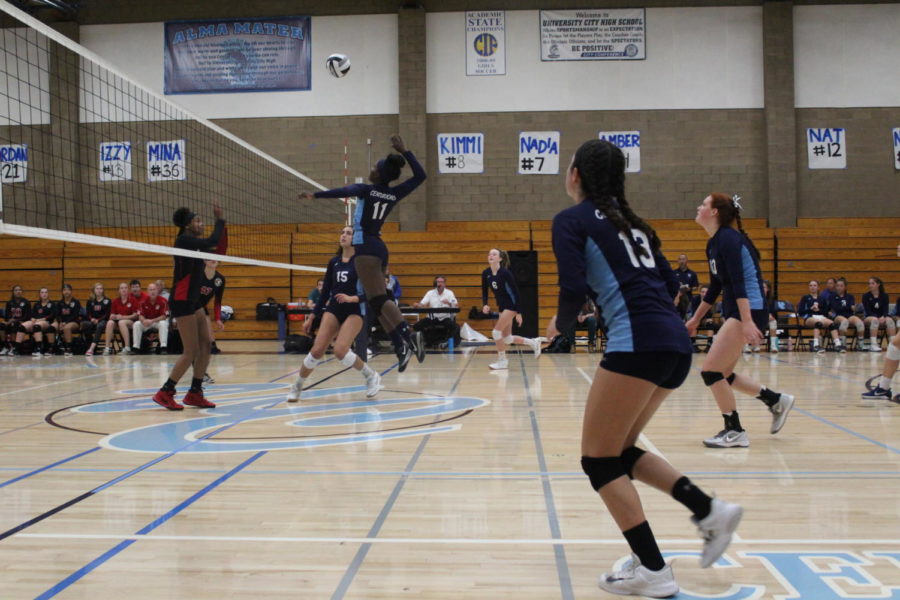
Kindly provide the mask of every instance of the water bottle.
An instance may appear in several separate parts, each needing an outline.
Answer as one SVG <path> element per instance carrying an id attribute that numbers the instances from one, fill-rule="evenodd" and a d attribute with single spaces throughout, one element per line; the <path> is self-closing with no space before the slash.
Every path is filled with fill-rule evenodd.
<path id="1" fill-rule="evenodd" d="M 453 353 L 454 351 L 454 335 L 451 335 L 448 340 L 447 344 L 447 348 L 449 353 Z"/>

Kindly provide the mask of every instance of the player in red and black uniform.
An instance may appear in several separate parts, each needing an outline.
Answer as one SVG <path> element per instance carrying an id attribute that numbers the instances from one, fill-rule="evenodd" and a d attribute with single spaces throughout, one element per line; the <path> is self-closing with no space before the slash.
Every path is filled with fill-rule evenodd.
<path id="1" fill-rule="evenodd" d="M 7 337 L 10 347 L 5 347 L 0 351 L 0 355 L 4 355 L 8 354 L 14 356 L 20 354 L 21 342 L 24 337 L 23 323 L 31 320 L 31 306 L 28 300 L 24 298 L 22 286 L 16 285 L 12 289 L 11 299 L 6 303 L 6 331 Z M 18 335 L 22 332 L 22 336 Z"/>
<path id="2" fill-rule="evenodd" d="M 64 349 L 64 356 L 72 356 L 72 350 L 71 346 L 73 337 L 73 332 L 80 330 L 81 312 L 82 308 L 80 302 L 73 296 L 71 284 L 65 283 L 62 288 L 62 298 L 58 301 L 57 320 L 56 328 L 63 335 Z"/>
<path id="3" fill-rule="evenodd" d="M 171 372 L 169 377 L 153 398 L 154 402 L 170 410 L 182 410 L 184 406 L 174 400 L 175 386 L 189 367 L 193 366 L 193 375 L 190 389 L 183 400 L 184 404 L 202 408 L 212 408 L 216 406 L 203 396 L 202 381 L 209 361 L 210 351 L 209 328 L 203 308 L 200 302 L 200 291 L 204 278 L 204 261 L 198 258 L 174 256 L 173 288 L 170 298 L 171 316 L 177 320 L 184 350 Z M 175 243 L 176 248 L 195 251 L 214 251 L 220 241 L 225 225 L 221 208 L 214 207 L 216 222 L 211 236 L 202 239 L 203 225 L 201 218 L 185 206 L 174 212 L 173 223 L 180 228 Z"/>
<path id="4" fill-rule="evenodd" d="M 207 317 L 213 317 L 205 319 L 210 340 L 210 354 L 218 353 L 214 350 L 215 344 L 215 330 L 224 330 L 224 325 L 221 316 L 222 299 L 226 281 L 224 276 L 216 270 L 219 263 L 213 260 L 205 260 L 204 281 L 200 288 L 200 303 Z M 213 378 L 208 373 L 204 373 L 203 382 L 210 385 L 215 382 Z M 210 315 L 207 305 L 214 298 L 213 313 Z M 224 247 L 221 240 L 219 249 Z"/>
<path id="5" fill-rule="evenodd" d="M 98 282 L 94 285 L 93 290 L 86 305 L 87 317 L 81 324 L 82 334 L 83 338 L 87 340 L 87 336 L 92 334 L 92 342 L 85 354 L 87 356 L 92 356 L 97 344 L 105 331 L 110 318 L 112 301 L 105 296 L 103 284 Z M 107 338 L 107 347 L 111 346 L 111 338 Z"/>
<path id="6" fill-rule="evenodd" d="M 32 319 L 28 322 L 23 324 L 27 331 L 32 333 L 34 341 L 33 357 L 53 353 L 47 349 L 44 337 L 45 333 L 52 346 L 55 339 L 56 330 L 53 324 L 57 317 L 57 305 L 49 297 L 49 289 L 43 286 L 39 291 L 39 299 L 32 307 Z"/>

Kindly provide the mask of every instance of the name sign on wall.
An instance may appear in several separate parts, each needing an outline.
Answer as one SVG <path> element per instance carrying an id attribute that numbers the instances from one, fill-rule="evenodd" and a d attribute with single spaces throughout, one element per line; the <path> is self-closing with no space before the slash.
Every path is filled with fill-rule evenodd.
<path id="1" fill-rule="evenodd" d="M 645 45 L 646 24 L 644 8 L 631 9 L 603 9 L 553 10 L 539 11 L 542 61 L 601 60 L 642 60 L 646 58 Z"/>
<path id="2" fill-rule="evenodd" d="M 100 181 L 104 182 L 111 181 L 128 181 L 132 179 L 132 147 L 130 142 L 103 142 L 100 146 Z"/>
<path id="3" fill-rule="evenodd" d="M 807 128 L 808 169 L 846 169 L 846 143 L 845 128 Z"/>
<path id="4" fill-rule="evenodd" d="M 505 60 L 506 49 L 505 38 L 505 11 L 467 11 L 465 15 L 466 23 L 466 72 L 467 76 L 500 75 L 506 75 Z"/>
<path id="5" fill-rule="evenodd" d="M 518 173 L 524 175 L 559 174 L 559 155 L 560 133 L 556 131 L 544 131 L 542 132 L 520 132 L 519 141 L 519 154 Z"/>
<path id="6" fill-rule="evenodd" d="M 484 161 L 484 133 L 451 133 L 449 134 L 438 134 L 437 138 L 438 146 L 438 155 L 439 173 L 482 173 Z"/>
<path id="7" fill-rule="evenodd" d="M 893 141 L 893 145 L 894 165 L 896 170 L 900 170 L 900 128 L 894 128 L 892 134 Z"/>
<path id="8" fill-rule="evenodd" d="M 28 150 L 27 145 L 0 145 L 0 182 L 5 183 L 18 183 L 25 182 L 27 178 Z"/>
<path id="9" fill-rule="evenodd" d="M 640 131 L 601 132 L 599 134 L 599 139 L 608 141 L 622 150 L 625 157 L 625 173 L 636 173 L 641 171 L 640 140 Z"/>
<path id="10" fill-rule="evenodd" d="M 147 156 L 148 182 L 183 180 L 186 180 L 185 155 L 185 140 L 179 140 L 160 142 L 147 142 Z"/>
<path id="11" fill-rule="evenodd" d="M 310 17 L 277 17 L 262 19 L 183 21 L 165 23 L 165 50 L 164 89 L 166 94 L 177 94 L 301 90 L 310 90 L 310 70 L 311 51 L 310 36 Z"/>

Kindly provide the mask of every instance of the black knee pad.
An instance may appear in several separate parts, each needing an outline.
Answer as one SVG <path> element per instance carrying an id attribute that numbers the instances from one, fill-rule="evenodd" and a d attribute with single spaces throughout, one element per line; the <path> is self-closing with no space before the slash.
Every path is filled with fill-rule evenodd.
<path id="1" fill-rule="evenodd" d="M 840 325 L 835 323 L 830 324 L 827 329 L 829 332 L 832 331 L 839 329 Z"/>
<path id="2" fill-rule="evenodd" d="M 48 334 L 56 334 L 57 332 L 57 328 L 51 325 L 47 327 L 48 328 L 44 331 Z"/>
<path id="3" fill-rule="evenodd" d="M 733 373 L 724 379 L 728 382 L 729 385 L 733 385 L 733 383 L 736 377 L 735 373 Z"/>
<path id="4" fill-rule="evenodd" d="M 630 447 L 625 449 L 621 455 L 620 458 L 623 468 L 630 479 L 634 479 L 633 470 L 636 463 L 646 452 L 642 449 L 635 446 Z"/>
<path id="5" fill-rule="evenodd" d="M 711 386 L 719 381 L 725 379 L 721 372 L 713 371 L 701 371 L 701 376 L 706 386 Z"/>
<path id="6" fill-rule="evenodd" d="M 626 475 L 620 456 L 606 457 L 592 457 L 582 456 L 581 463 L 583 470 L 588 476 L 594 490 L 597 491 L 609 483 L 622 476 Z"/>
<path id="7" fill-rule="evenodd" d="M 823 323 L 820 321 L 816 321 L 816 322 L 814 325 L 814 329 L 815 329 L 819 330 L 823 328 Z"/>
<path id="8" fill-rule="evenodd" d="M 26 333 L 28 333 L 28 331 L 24 325 L 20 324 L 19 326 L 18 324 L 17 332 Z"/>
<path id="9" fill-rule="evenodd" d="M 388 301 L 388 297 L 385 293 L 374 297 L 369 300 L 369 303 L 373 311 L 373 315 L 377 318 L 381 316 L 382 308 L 384 304 Z"/>

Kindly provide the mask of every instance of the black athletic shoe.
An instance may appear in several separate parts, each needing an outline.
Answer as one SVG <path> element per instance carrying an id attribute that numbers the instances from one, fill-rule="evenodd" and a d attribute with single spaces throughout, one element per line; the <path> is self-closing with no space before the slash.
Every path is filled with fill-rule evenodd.
<path id="1" fill-rule="evenodd" d="M 419 363 L 423 362 L 425 357 L 426 351 L 424 342 L 423 333 L 420 331 L 415 333 L 411 337 L 413 350 L 417 359 Z"/>
<path id="2" fill-rule="evenodd" d="M 413 348 L 409 345 L 404 343 L 403 347 L 397 352 L 397 356 L 399 363 L 398 368 L 398 372 L 404 372 L 408 364 L 414 353 Z"/>

